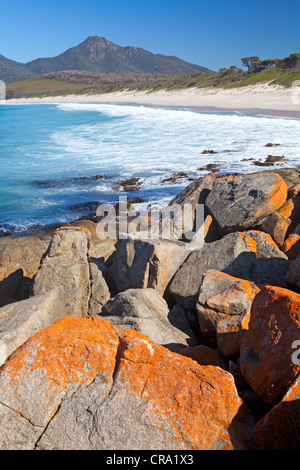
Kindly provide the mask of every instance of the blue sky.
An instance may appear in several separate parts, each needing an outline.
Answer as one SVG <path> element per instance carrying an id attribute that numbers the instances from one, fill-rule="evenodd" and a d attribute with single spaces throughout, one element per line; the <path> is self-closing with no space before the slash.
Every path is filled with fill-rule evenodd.
<path id="1" fill-rule="evenodd" d="M 258 55 L 261 59 L 285 57 L 293 52 L 300 52 L 300 0 L 163 0 L 39 0 L 2 0 L 0 7 L 1 20 L 0 37 L 0 54 L 23 63 L 41 57 L 54 56 L 79 43 L 91 35 L 103 36 L 114 43 L 124 46 L 130 45 L 143 48 L 152 52 L 178 56 L 184 60 L 208 67 L 214 70 L 232 65 L 240 66 L 240 58 L 249 55 Z"/>

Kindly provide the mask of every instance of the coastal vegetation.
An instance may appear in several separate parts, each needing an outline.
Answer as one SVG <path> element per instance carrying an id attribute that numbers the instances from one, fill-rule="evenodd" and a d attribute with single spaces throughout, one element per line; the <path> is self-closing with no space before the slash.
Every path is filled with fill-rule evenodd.
<path id="1" fill-rule="evenodd" d="M 266 83 L 273 85 L 279 85 L 287 88 L 291 87 L 294 81 L 300 80 L 300 54 L 295 53 L 284 59 L 275 59 L 261 60 L 257 57 L 244 57 L 241 64 L 249 70 L 243 70 L 235 66 L 221 69 L 217 72 L 206 73 L 198 72 L 182 75 L 150 74 L 121 74 L 109 72 L 102 73 L 91 71 L 68 70 L 43 74 L 39 77 L 10 84 L 7 87 L 7 98 L 21 98 L 40 97 L 93 94 L 98 94 L 122 91 L 145 91 L 150 93 L 161 90 L 173 91 L 191 88 L 204 88 L 208 87 L 223 88 L 233 88 Z"/>

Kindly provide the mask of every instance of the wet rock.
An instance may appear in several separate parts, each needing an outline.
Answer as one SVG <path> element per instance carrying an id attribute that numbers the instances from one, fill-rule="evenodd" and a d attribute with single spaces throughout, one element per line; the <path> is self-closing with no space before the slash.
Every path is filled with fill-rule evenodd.
<path id="1" fill-rule="evenodd" d="M 108 178 L 107 175 L 94 175 L 92 176 L 86 176 L 67 178 L 51 180 L 43 180 L 33 181 L 33 184 L 40 187 L 49 188 L 66 186 L 75 185 L 79 185 L 77 184 L 84 185 L 94 183 L 95 181 L 99 181 Z"/>
<path id="2" fill-rule="evenodd" d="M 220 164 L 216 164 L 210 163 L 206 165 L 197 169 L 199 171 L 208 171 L 214 173 L 215 173 L 219 172 L 220 168 Z"/>
<path id="3" fill-rule="evenodd" d="M 99 201 L 91 201 L 87 202 L 78 204 L 75 204 L 70 207 L 70 210 L 86 212 L 89 211 L 96 213 L 98 207 L 100 203 Z"/>
<path id="4" fill-rule="evenodd" d="M 218 153 L 214 150 L 204 150 L 203 149 L 202 154 L 215 154 Z"/>
<path id="5" fill-rule="evenodd" d="M 172 183 L 183 180 L 193 181 L 195 178 L 190 177 L 186 172 L 177 172 L 179 173 L 174 173 L 169 177 L 165 179 L 162 180 L 162 183 Z"/>
<path id="6" fill-rule="evenodd" d="M 121 191 L 130 192 L 137 191 L 141 188 L 142 183 L 141 179 L 137 177 L 133 178 L 131 178 L 124 180 L 120 181 L 113 185 L 112 189 L 117 191 Z"/>
<path id="7" fill-rule="evenodd" d="M 259 166 L 274 166 L 274 164 L 279 162 L 283 162 L 285 161 L 285 157 L 283 156 L 278 156 L 268 155 L 265 161 L 258 160 L 254 160 L 252 164 L 252 165 Z"/>
<path id="8" fill-rule="evenodd" d="M 266 157 L 266 161 L 267 163 L 271 163 L 284 162 L 285 161 L 285 157 L 283 156 L 278 156 L 268 155 L 267 159 Z"/>

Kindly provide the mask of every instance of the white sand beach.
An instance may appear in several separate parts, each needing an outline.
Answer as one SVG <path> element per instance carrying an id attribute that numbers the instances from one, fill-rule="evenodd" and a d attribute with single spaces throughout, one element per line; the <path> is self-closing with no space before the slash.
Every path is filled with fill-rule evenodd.
<path id="1" fill-rule="evenodd" d="M 198 89 L 194 88 L 177 91 L 137 92 L 126 92 L 126 91 L 94 95 L 74 95 L 50 97 L 46 98 L 12 99 L 7 101 L 7 104 L 22 103 L 85 103 L 89 102 L 98 103 L 126 103 L 156 106 L 172 107 L 199 108 L 209 110 L 225 110 L 247 111 L 255 114 L 259 113 L 291 117 L 300 117 L 300 86 L 288 89 L 281 86 L 276 86 L 266 83 L 264 84 L 230 89 L 210 88 Z"/>

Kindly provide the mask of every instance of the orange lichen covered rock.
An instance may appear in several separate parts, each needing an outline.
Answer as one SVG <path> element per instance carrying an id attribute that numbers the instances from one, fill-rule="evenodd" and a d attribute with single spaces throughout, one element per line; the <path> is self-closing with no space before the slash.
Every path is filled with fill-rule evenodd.
<path id="1" fill-rule="evenodd" d="M 241 346 L 240 368 L 246 380 L 252 388 L 263 400 L 272 405 L 277 404 L 300 371 L 300 365 L 292 362 L 292 345 L 295 340 L 300 337 L 300 295 L 286 289 L 272 286 L 265 286 L 256 296 L 252 304 L 250 321 L 248 330 L 243 336 Z"/>
<path id="2" fill-rule="evenodd" d="M 285 182 L 278 174 L 271 172 L 262 172 L 260 173 L 222 177 L 215 180 L 212 189 L 205 202 L 206 207 L 216 222 L 221 233 L 224 234 L 235 231 L 244 230 L 263 219 L 281 207 L 285 202 L 287 198 L 287 186 Z"/>
<path id="3" fill-rule="evenodd" d="M 39 426 L 45 426 L 55 413 L 63 398 L 71 395 L 79 387 L 91 383 L 98 374 L 102 373 L 105 381 L 109 383 L 115 366 L 115 358 L 119 341 L 114 327 L 110 325 L 108 321 L 95 318 L 80 319 L 73 317 L 65 317 L 51 326 L 43 330 L 32 337 L 15 351 L 0 369 L 0 402 L 19 412 L 31 422 Z"/>
<path id="4" fill-rule="evenodd" d="M 290 189 L 289 192 L 288 198 L 286 202 L 278 211 L 283 217 L 288 218 L 291 222 L 290 226 L 288 230 L 288 234 L 294 230 L 297 225 L 300 221 L 300 194 L 298 190 L 298 186 L 300 186 L 300 185 L 295 186 L 292 193 Z"/>
<path id="5" fill-rule="evenodd" d="M 288 199 L 283 205 L 282 207 L 278 209 L 278 213 L 284 217 L 286 218 L 290 218 L 293 212 L 295 205 L 294 207 L 294 203 L 292 199 Z"/>
<path id="6" fill-rule="evenodd" d="M 273 239 L 277 244 L 278 246 L 282 246 L 286 237 L 287 232 L 291 224 L 291 220 L 285 217 L 281 214 L 279 212 L 275 211 L 266 218 L 263 222 L 261 226 L 263 231 L 271 235 Z"/>
<path id="7" fill-rule="evenodd" d="M 300 446 L 300 437 L 299 433 L 300 425 L 300 380 L 297 378 L 278 405 L 274 407 L 258 422 L 254 428 L 254 432 L 257 442 L 262 449 L 271 450 L 299 450 Z"/>
<path id="8" fill-rule="evenodd" d="M 283 246 L 283 250 L 290 260 L 294 260 L 300 253 L 300 222 L 293 231 L 288 237 L 285 241 Z"/>
<path id="9" fill-rule="evenodd" d="M 217 344 L 220 351 L 227 357 L 232 356 L 236 354 L 240 351 L 241 342 L 243 335 L 248 329 L 250 318 L 250 311 L 246 313 L 241 315 L 236 315 L 220 320 L 217 324 Z"/>
<path id="10" fill-rule="evenodd" d="M 218 367 L 198 365 L 194 360 L 171 352 L 152 342 L 145 336 L 133 330 L 119 331 L 104 320 L 97 318 L 80 319 L 68 316 L 52 326 L 35 335 L 10 356 L 0 371 L 0 424 L 5 423 L 5 433 L 0 429 L 0 448 L 47 449 L 117 449 L 121 450 L 142 449 L 212 449 L 223 431 L 242 427 L 241 435 L 248 434 L 251 417 L 236 420 L 243 408 L 242 402 L 237 393 L 232 376 Z M 10 412 L 22 418 L 22 428 L 18 427 L 19 420 L 7 419 Z M 227 435 L 228 447 L 238 448 L 239 444 L 231 442 Z M 27 420 L 28 434 L 23 429 Z"/>
<path id="11" fill-rule="evenodd" d="M 225 273 L 214 270 L 208 270 L 203 277 L 196 306 L 201 333 L 212 346 L 216 346 L 218 326 L 223 321 L 236 323 L 235 319 L 231 320 L 227 320 L 228 315 L 236 316 L 240 316 L 249 312 L 252 300 L 256 292 L 255 286 L 250 282 L 244 279 L 237 278 Z M 226 346 L 225 343 L 233 341 L 233 336 L 239 336 L 236 332 L 242 328 L 240 324 L 242 320 L 238 319 L 235 327 L 223 324 L 219 329 L 220 342 L 224 347 L 223 355 L 227 349 L 228 346 L 231 350 L 231 345 Z M 232 336 L 227 334 L 234 331 L 234 335 Z"/>
<path id="12" fill-rule="evenodd" d="M 226 360 L 222 354 L 218 351 L 205 345 L 199 345 L 197 346 L 185 348 L 179 351 L 180 355 L 186 356 L 191 358 L 201 365 L 211 365 L 220 367 L 226 370 L 228 369 L 228 365 Z"/>
<path id="13" fill-rule="evenodd" d="M 286 258 L 286 255 L 280 250 L 278 246 L 273 239 L 270 234 L 257 230 L 250 230 L 244 233 L 248 235 L 256 242 L 257 248 L 256 252 L 258 258 L 268 258 L 279 257 Z"/>
<path id="14" fill-rule="evenodd" d="M 293 198 L 299 194 L 300 192 L 300 185 L 299 183 L 295 185 L 288 189 L 288 198 Z"/>
<path id="15" fill-rule="evenodd" d="M 183 306 L 188 310 L 195 310 L 200 287 L 201 287 L 203 275 L 209 270 L 215 270 L 226 273 L 241 279 L 251 279 L 252 272 L 256 256 L 256 242 L 249 236 L 242 232 L 236 232 L 227 235 L 221 239 L 211 243 L 206 243 L 201 250 L 196 250 L 191 253 L 176 273 L 171 282 L 168 289 L 170 293 L 177 303 Z"/>
<path id="16" fill-rule="evenodd" d="M 206 243 L 210 243 L 219 239 L 220 237 L 215 223 L 211 215 L 207 215 L 204 222 L 204 239 Z"/>

